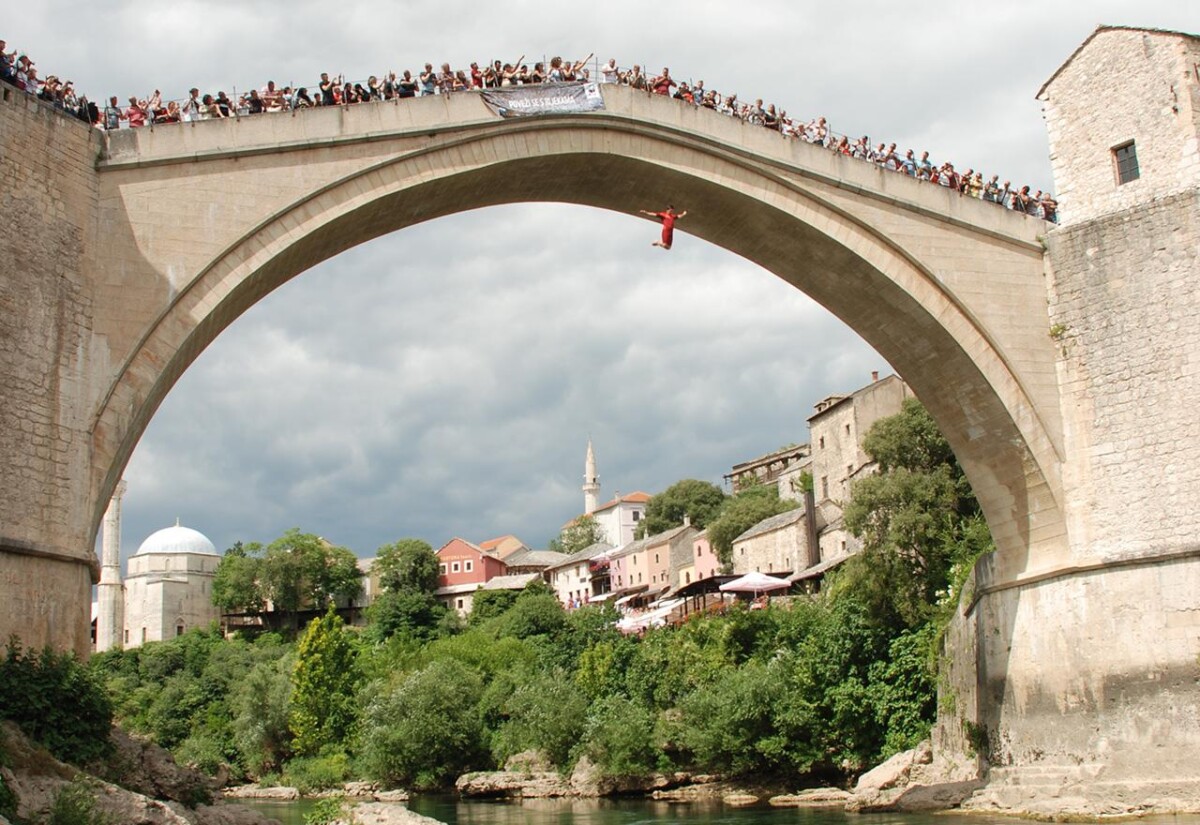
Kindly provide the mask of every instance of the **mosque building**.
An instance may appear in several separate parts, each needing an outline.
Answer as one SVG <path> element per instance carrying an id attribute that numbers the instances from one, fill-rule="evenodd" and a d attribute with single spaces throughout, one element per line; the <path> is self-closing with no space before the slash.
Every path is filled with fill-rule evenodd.
<path id="1" fill-rule="evenodd" d="M 160 641 L 178 636 L 193 628 L 207 626 L 220 618 L 218 609 L 212 602 L 212 583 L 221 557 L 212 542 L 200 532 L 179 524 L 159 530 L 144 540 L 135 554 L 129 558 L 124 583 L 120 574 L 120 510 L 126 482 L 120 481 L 104 517 L 101 578 L 97 587 L 96 650 L 100 652 L 113 648 L 132 648 L 149 641 Z"/>

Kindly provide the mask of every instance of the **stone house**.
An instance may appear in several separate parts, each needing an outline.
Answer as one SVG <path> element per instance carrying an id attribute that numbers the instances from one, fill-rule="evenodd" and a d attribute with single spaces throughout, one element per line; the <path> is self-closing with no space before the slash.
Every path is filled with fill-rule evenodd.
<path id="1" fill-rule="evenodd" d="M 881 379 L 873 372 L 871 383 L 845 396 L 831 396 L 817 403 L 814 414 L 809 418 L 816 528 L 818 533 L 819 557 L 813 563 L 838 555 L 856 552 L 859 548 L 858 541 L 845 530 L 842 520 L 842 510 L 850 494 L 851 482 L 864 473 L 873 472 L 873 464 L 862 448 L 862 439 L 871 426 L 880 419 L 898 413 L 905 399 L 912 397 L 912 393 L 904 381 L 894 374 Z"/>
<path id="2" fill-rule="evenodd" d="M 805 507 L 798 507 L 792 510 L 767 518 L 745 531 L 734 540 L 732 546 L 732 572 L 740 576 L 750 572 L 759 572 L 771 575 L 790 574 L 804 570 L 817 562 L 815 548 L 809 547 Z"/>

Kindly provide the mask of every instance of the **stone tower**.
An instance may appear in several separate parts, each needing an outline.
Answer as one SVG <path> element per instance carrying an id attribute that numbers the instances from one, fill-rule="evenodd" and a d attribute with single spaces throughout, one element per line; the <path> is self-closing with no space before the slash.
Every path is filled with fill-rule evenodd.
<path id="1" fill-rule="evenodd" d="M 98 609 L 96 635 L 96 651 L 101 652 L 114 648 L 121 648 L 124 623 L 124 590 L 120 573 L 121 501 L 127 488 L 127 484 L 123 479 L 118 482 L 103 519 L 101 578 L 97 586 Z"/>
<path id="2" fill-rule="evenodd" d="M 582 489 L 585 497 L 585 514 L 592 514 L 598 506 L 598 496 L 600 488 L 592 443 L 589 438 L 586 452 L 584 482 Z"/>

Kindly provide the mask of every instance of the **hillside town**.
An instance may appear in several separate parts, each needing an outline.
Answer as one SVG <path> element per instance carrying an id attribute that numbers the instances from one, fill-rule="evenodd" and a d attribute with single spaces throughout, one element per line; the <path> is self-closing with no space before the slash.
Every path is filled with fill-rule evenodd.
<path id="1" fill-rule="evenodd" d="M 897 413 L 911 392 L 899 376 L 872 374 L 870 383 L 845 395 L 832 395 L 817 402 L 807 421 L 810 439 L 733 465 L 724 480 L 734 494 L 759 486 L 775 487 L 780 501 L 795 505 L 760 521 L 735 537 L 728 559 L 722 562 L 707 533 L 684 515 L 682 522 L 649 536 L 638 531 L 653 496 L 643 491 L 616 492 L 603 504 L 595 450 L 589 440 L 584 464 L 583 511 L 565 523 L 564 529 L 589 519 L 599 540 L 571 554 L 531 548 L 514 534 L 477 541 L 453 536 L 435 551 L 438 562 L 437 600 L 466 618 L 478 593 L 492 591 L 522 591 L 537 579 L 547 584 L 567 610 L 609 602 L 621 612 L 618 628 L 625 634 L 683 621 L 697 612 L 723 611 L 734 598 L 751 598 L 759 605 L 772 596 L 819 590 L 824 574 L 854 554 L 860 546 L 843 524 L 842 509 L 855 480 L 875 470 L 861 440 L 875 421 Z M 213 581 L 222 556 L 204 534 L 178 523 L 150 535 L 128 561 L 125 577 L 120 574 L 120 509 L 126 486 L 120 483 L 104 519 L 101 577 L 93 607 L 95 649 L 101 651 L 168 639 L 219 621 L 225 633 L 269 627 L 272 605 L 239 613 L 222 612 L 213 602 Z M 375 558 L 360 558 L 357 563 L 362 585 L 356 598 L 339 600 L 338 609 L 350 623 L 365 623 L 366 609 L 382 590 Z"/>

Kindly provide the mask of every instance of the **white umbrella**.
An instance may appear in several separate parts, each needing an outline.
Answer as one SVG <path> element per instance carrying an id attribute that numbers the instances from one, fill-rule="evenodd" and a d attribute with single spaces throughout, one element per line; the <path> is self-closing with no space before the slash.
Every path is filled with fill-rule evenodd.
<path id="1" fill-rule="evenodd" d="M 790 584 L 787 580 L 774 577 L 757 572 L 751 572 L 719 586 L 719 590 L 723 592 L 748 593 L 758 594 L 774 590 L 790 588 Z"/>

